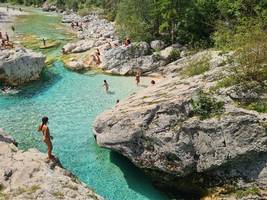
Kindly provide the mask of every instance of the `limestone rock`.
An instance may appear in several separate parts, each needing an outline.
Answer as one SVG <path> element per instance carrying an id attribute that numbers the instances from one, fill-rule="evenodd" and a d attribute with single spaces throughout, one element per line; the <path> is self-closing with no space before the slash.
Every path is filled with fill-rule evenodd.
<path id="1" fill-rule="evenodd" d="M 27 151 L 21 151 L 13 145 L 0 140 L 0 175 L 1 189 L 0 194 L 3 199 L 25 200 L 32 199 L 48 200 L 66 199 L 89 200 L 97 200 L 104 199 L 96 194 L 83 183 L 78 180 L 66 170 L 60 167 L 59 163 L 51 161 L 46 162 L 46 155 L 35 149 L 31 149 Z M 3 133 L 0 131 L 1 138 Z"/>
<path id="2" fill-rule="evenodd" d="M 40 53 L 36 53 L 30 50 L 23 48 L 15 48 L 17 49 L 4 50 L 0 50 L 0 81 L 10 85 L 17 85 L 25 83 L 34 80 L 38 79 L 43 68 L 45 64 L 45 57 L 44 55 Z"/>
<path id="3" fill-rule="evenodd" d="M 152 49 L 158 51 L 156 50 L 161 50 L 165 47 L 165 43 L 163 41 L 159 40 L 153 40 L 155 41 L 151 41 L 150 45 Z"/>
<path id="4" fill-rule="evenodd" d="M 64 48 L 66 53 L 80 53 L 88 50 L 94 47 L 95 41 L 91 40 L 79 40 L 81 41 L 69 43 L 65 45 L 64 45 L 63 49 Z"/>
<path id="5" fill-rule="evenodd" d="M 69 69 L 75 71 L 82 71 L 89 68 L 87 67 L 89 66 L 85 65 L 82 61 L 71 61 L 66 63 L 65 62 L 65 66 Z"/>
<path id="6" fill-rule="evenodd" d="M 169 47 L 168 47 L 160 51 L 160 53 L 159 53 L 162 58 L 166 60 L 169 60 L 171 58 L 172 52 L 176 49 L 178 49 L 171 46 Z"/>
<path id="7" fill-rule="evenodd" d="M 148 55 L 149 53 L 149 46 L 148 44 L 144 42 L 139 42 L 141 43 L 134 43 L 126 47 L 124 46 L 120 46 L 106 51 L 102 59 L 102 63 L 100 67 L 104 70 L 108 72 L 113 74 L 128 75 L 134 74 L 135 70 L 137 69 L 141 69 L 144 73 L 152 70 L 162 65 L 162 64 L 158 56 L 154 55 Z"/>
<path id="8" fill-rule="evenodd" d="M 238 180 L 260 182 L 267 184 L 267 180 L 265 175 L 267 170 L 267 148 L 266 125 L 267 114 L 250 111 L 237 107 L 235 103 L 224 94 L 212 96 L 219 101 L 224 101 L 224 109 L 220 116 L 206 119 L 202 119 L 196 115 L 192 104 L 192 100 L 199 90 L 208 91 L 216 82 L 213 76 L 225 70 L 225 66 L 210 67 L 210 71 L 191 77 L 180 76 L 180 70 L 189 66 L 188 62 L 195 62 L 208 53 L 211 55 L 209 62 L 218 54 L 214 52 L 202 52 L 195 55 L 179 60 L 164 68 L 171 68 L 166 70 L 166 78 L 156 84 L 133 95 L 112 109 L 101 114 L 94 122 L 94 132 L 98 145 L 108 148 L 120 153 L 131 160 L 134 164 L 151 176 L 157 185 L 165 188 L 169 186 L 170 188 L 189 193 L 201 193 L 206 188 L 234 182 Z"/>
<path id="9" fill-rule="evenodd" d="M 77 22 L 81 20 L 81 17 L 74 13 L 69 13 L 64 15 L 63 14 L 62 21 L 61 19 L 62 23 L 68 23 Z"/>
<path id="10" fill-rule="evenodd" d="M 43 4 L 42 9 L 43 11 L 48 12 L 56 11 L 57 9 L 56 5 L 50 3 L 50 2 L 47 1 Z"/>

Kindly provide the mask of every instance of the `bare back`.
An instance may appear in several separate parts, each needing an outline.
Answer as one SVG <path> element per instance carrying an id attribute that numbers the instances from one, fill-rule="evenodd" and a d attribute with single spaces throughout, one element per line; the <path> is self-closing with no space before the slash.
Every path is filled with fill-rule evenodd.
<path id="1" fill-rule="evenodd" d="M 43 141 L 46 142 L 51 142 L 50 139 L 50 132 L 48 126 L 45 125 L 41 126 L 40 124 L 39 129 L 39 131 L 41 131 L 43 135 Z"/>

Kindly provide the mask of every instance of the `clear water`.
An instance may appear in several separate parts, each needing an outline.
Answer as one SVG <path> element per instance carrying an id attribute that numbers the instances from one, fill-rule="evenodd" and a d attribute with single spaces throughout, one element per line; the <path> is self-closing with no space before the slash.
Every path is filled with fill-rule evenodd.
<path id="1" fill-rule="evenodd" d="M 66 70 L 61 62 L 56 62 L 53 67 L 47 69 L 43 72 L 41 80 L 33 82 L 18 89 L 20 93 L 11 95 L 0 94 L 0 127 L 12 134 L 19 143 L 20 148 L 26 149 L 31 148 L 37 148 L 45 153 L 46 148 L 41 139 L 41 135 L 36 130 L 42 116 L 45 115 L 49 116 L 50 121 L 49 126 L 54 137 L 54 152 L 60 159 L 64 167 L 68 169 L 97 192 L 97 193 L 110 200 L 144 200 L 148 199 L 159 200 L 167 199 L 167 197 L 153 187 L 149 179 L 140 171 L 132 165 L 129 161 L 114 153 L 106 149 L 99 148 L 95 143 L 92 133 L 92 123 L 96 116 L 105 110 L 114 106 L 117 99 L 122 99 L 131 93 L 137 90 L 133 78 L 129 77 L 109 76 L 102 74 L 91 72 L 83 74 L 76 73 Z M 53 37 L 62 40 L 67 37 L 64 33 L 63 29 L 54 29 L 53 22 L 55 26 L 59 19 L 55 17 L 40 15 L 38 20 L 30 16 L 17 20 L 21 23 L 17 26 L 17 32 L 34 34 L 40 36 L 45 33 Z M 102 83 L 105 78 L 110 83 L 111 89 L 111 94 L 105 94 Z"/>

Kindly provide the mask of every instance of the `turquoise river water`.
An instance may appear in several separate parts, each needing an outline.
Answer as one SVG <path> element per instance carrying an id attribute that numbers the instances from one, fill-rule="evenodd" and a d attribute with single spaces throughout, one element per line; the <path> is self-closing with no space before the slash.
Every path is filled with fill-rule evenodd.
<path id="1" fill-rule="evenodd" d="M 141 171 L 136 168 L 126 159 L 106 149 L 99 148 L 95 142 L 92 133 L 92 125 L 93 121 L 98 114 L 115 105 L 116 100 L 125 98 L 131 93 L 139 89 L 135 86 L 133 78 L 129 77 L 110 76 L 98 73 L 90 72 L 81 74 L 66 70 L 61 62 L 57 61 L 53 66 L 48 68 L 43 72 L 41 80 L 36 81 L 19 88 L 17 94 L 0 94 L 0 127 L 12 134 L 19 143 L 19 147 L 23 149 L 33 148 L 37 148 L 45 153 L 46 148 L 41 139 L 41 135 L 36 130 L 42 116 L 46 115 L 50 118 L 49 125 L 53 136 L 54 152 L 60 159 L 64 167 L 68 169 L 99 194 L 109 200 L 146 200 L 148 199 L 159 200 L 169 199 L 164 195 L 153 187 L 151 182 Z M 31 14 L 31 15 L 18 18 L 15 25 L 16 29 L 16 34 L 32 34 L 40 38 L 44 37 L 57 40 L 63 43 L 71 37 L 60 23 L 59 17 L 45 15 L 38 11 Z M 102 83 L 105 78 L 111 85 L 111 94 L 105 94 Z M 55 49 L 47 54 L 57 54 L 60 49 Z"/>

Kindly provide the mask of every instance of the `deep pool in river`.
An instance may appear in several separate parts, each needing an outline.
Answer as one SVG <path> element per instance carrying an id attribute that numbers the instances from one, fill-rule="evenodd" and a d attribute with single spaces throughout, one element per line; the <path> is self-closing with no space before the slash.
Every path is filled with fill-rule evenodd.
<path id="1" fill-rule="evenodd" d="M 48 68 L 43 72 L 41 80 L 33 82 L 18 89 L 20 93 L 7 95 L 0 94 L 0 127 L 12 134 L 19 143 L 19 147 L 24 149 L 35 148 L 45 152 L 46 148 L 42 141 L 41 135 L 36 130 L 42 116 L 45 115 L 49 116 L 49 126 L 54 137 L 54 152 L 60 159 L 64 167 L 68 169 L 99 194 L 110 200 L 144 200 L 148 199 L 159 200 L 167 199 L 167 197 L 153 187 L 149 179 L 139 170 L 132 165 L 129 161 L 114 153 L 106 149 L 99 148 L 95 143 L 92 133 L 92 123 L 96 116 L 105 110 L 114 106 L 117 99 L 122 99 L 137 90 L 133 78 L 129 77 L 110 76 L 93 72 L 81 74 L 66 70 L 61 62 L 55 62 L 53 66 Z M 66 38 L 64 28 L 58 25 L 59 21 L 59 17 L 47 16 L 38 12 L 30 16 L 22 17 L 17 20 L 16 29 L 17 33 L 28 33 L 33 34 L 41 38 L 45 36 L 62 41 Z M 102 83 L 105 78 L 111 85 L 111 94 L 105 94 Z M 54 55 L 58 49 L 53 52 Z"/>

